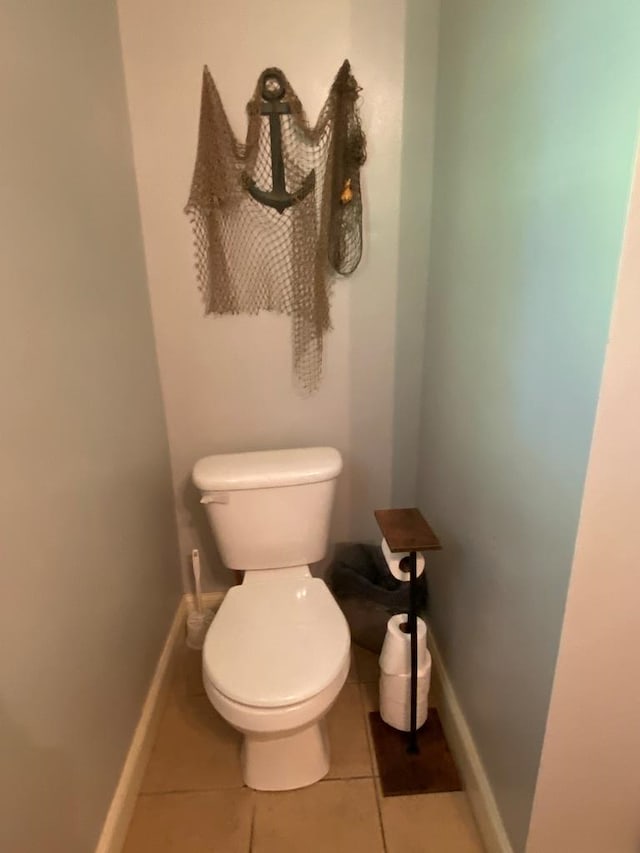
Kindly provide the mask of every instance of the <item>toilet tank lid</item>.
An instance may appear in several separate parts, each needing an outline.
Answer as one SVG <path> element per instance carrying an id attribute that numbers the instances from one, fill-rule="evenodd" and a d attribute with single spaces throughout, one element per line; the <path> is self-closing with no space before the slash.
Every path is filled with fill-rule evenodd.
<path id="1" fill-rule="evenodd" d="M 198 461 L 193 470 L 193 482 L 202 491 L 223 491 L 277 487 L 320 482 L 334 479 L 339 475 L 342 468 L 342 457 L 337 449 L 329 447 L 311 447 L 294 449 L 227 454 L 208 456 Z"/>

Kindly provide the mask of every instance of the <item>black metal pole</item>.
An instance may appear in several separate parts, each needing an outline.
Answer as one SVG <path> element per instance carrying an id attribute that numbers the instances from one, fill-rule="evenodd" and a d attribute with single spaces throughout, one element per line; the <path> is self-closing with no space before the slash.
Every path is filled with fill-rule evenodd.
<path id="1" fill-rule="evenodd" d="M 410 566 L 410 596 L 409 617 L 411 670 L 410 693 L 410 731 L 407 752 L 416 755 L 419 751 L 417 740 L 417 683 L 418 679 L 417 644 L 417 555 L 416 551 L 411 551 L 409 556 Z"/>

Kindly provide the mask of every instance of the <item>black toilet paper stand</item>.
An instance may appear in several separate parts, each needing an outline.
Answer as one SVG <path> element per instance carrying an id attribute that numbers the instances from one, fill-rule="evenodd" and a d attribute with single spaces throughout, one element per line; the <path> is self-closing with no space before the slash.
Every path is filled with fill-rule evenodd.
<path id="1" fill-rule="evenodd" d="M 408 627 L 410 635 L 410 661 L 411 669 L 410 692 L 410 729 L 406 752 L 416 755 L 419 751 L 417 735 L 417 691 L 418 673 L 417 650 L 417 553 L 420 551 L 441 549 L 440 542 L 421 512 L 416 508 L 395 509 L 375 510 L 374 514 L 381 531 L 392 553 L 409 553 L 399 564 L 405 570 L 404 562 L 408 561 L 410 592 Z"/>

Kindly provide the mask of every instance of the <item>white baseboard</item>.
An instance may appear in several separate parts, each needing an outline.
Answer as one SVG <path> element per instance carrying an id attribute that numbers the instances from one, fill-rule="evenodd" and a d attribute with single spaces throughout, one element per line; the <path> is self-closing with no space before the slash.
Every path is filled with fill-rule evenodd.
<path id="1" fill-rule="evenodd" d="M 179 603 L 156 667 L 120 776 L 96 849 L 94 853 L 120 853 L 125 840 L 139 790 L 154 741 L 164 703 L 171 681 L 176 652 L 184 639 L 186 614 L 194 608 L 194 597 L 186 594 Z M 203 594 L 203 605 L 217 610 L 224 597 L 224 591 Z"/>
<path id="2" fill-rule="evenodd" d="M 460 771 L 473 813 L 487 853 L 513 853 L 484 766 L 448 675 L 433 635 L 429 629 L 428 634 L 428 644 L 432 658 L 433 666 L 440 683 L 441 691 L 441 700 L 439 710 L 442 723 L 450 747 Z"/>

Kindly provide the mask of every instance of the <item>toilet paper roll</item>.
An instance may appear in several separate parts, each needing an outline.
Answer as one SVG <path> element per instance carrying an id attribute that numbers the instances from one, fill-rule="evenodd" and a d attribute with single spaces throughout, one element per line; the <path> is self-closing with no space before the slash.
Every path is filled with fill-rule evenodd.
<path id="1" fill-rule="evenodd" d="M 408 563 L 409 553 L 405 552 L 392 553 L 387 542 L 383 537 L 381 545 L 383 554 L 392 575 L 399 580 L 404 581 L 410 581 L 410 576 L 409 567 Z M 424 556 L 421 552 L 417 552 L 416 557 L 416 576 L 419 577 L 425 569 L 425 560 Z M 407 558 L 406 569 L 401 565 L 404 558 Z"/>
<path id="2" fill-rule="evenodd" d="M 407 630 L 408 626 L 408 614 L 404 613 L 395 615 L 388 620 L 386 633 L 379 661 L 380 671 L 385 674 L 409 677 L 411 672 L 410 641 L 410 635 Z M 425 677 L 430 659 L 426 644 L 427 628 L 425 621 L 417 617 L 418 677 Z"/>

